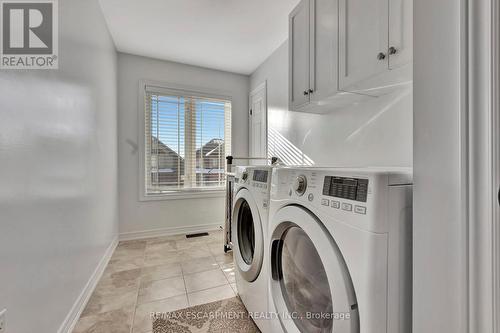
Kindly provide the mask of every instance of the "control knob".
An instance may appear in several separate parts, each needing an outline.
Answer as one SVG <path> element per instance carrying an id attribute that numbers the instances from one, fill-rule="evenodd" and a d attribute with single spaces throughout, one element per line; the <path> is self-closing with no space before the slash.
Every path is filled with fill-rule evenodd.
<path id="1" fill-rule="evenodd" d="M 244 172 L 242 175 L 242 178 L 243 182 L 246 182 L 248 178 L 248 172 Z"/>
<path id="2" fill-rule="evenodd" d="M 301 196 L 305 193 L 307 186 L 307 180 L 305 176 L 301 175 L 295 179 L 295 180 L 293 184 L 293 189 L 297 195 Z"/>

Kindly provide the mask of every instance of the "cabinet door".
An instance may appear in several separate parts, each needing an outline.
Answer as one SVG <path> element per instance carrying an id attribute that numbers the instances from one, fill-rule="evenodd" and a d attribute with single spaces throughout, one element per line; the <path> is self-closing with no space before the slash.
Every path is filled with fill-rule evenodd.
<path id="1" fill-rule="evenodd" d="M 313 91 L 310 97 L 311 101 L 318 102 L 323 100 L 335 94 L 338 90 L 338 0 L 311 0 L 310 8 L 311 14 L 311 31 L 310 36 L 311 40 L 310 65 L 310 87 Z"/>
<path id="2" fill-rule="evenodd" d="M 354 91 L 363 86 L 363 81 L 383 72 L 388 70 L 388 0 L 339 0 L 339 69 L 340 73 L 339 78 L 339 86 L 341 90 Z"/>
<path id="3" fill-rule="evenodd" d="M 392 69 L 412 63 L 413 47 L 413 0 L 389 0 L 389 68 Z"/>
<path id="4" fill-rule="evenodd" d="M 290 107 L 293 111 L 310 102 L 309 101 L 309 94 L 310 84 L 309 80 L 310 58 L 309 54 L 310 50 L 310 0 L 302 0 L 292 12 L 289 17 L 289 97 Z"/>

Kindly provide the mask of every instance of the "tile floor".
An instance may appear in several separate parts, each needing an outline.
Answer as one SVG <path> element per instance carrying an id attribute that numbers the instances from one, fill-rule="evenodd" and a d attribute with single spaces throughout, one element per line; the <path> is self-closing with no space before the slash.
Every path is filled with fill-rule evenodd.
<path id="1" fill-rule="evenodd" d="M 231 253 L 225 254 L 223 250 L 223 233 L 218 231 L 203 237 L 187 239 L 184 235 L 120 242 L 75 328 L 73 333 L 148 333 L 152 331 L 151 312 L 166 312 L 235 296 L 236 290 L 233 261 Z"/>

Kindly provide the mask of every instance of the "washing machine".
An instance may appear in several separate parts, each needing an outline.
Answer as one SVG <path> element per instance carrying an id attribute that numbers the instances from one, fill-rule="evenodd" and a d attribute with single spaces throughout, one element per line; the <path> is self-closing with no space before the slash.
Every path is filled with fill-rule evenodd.
<path id="1" fill-rule="evenodd" d="M 262 332 L 269 332 L 266 316 L 268 309 L 268 284 L 269 276 L 268 272 L 269 262 L 269 256 L 267 244 L 268 216 L 269 210 L 272 167 L 268 166 L 253 166 L 249 167 L 236 167 L 235 175 L 232 224 L 231 228 L 236 281 L 238 293 L 242 301 L 253 317 L 254 321 Z"/>
<path id="2" fill-rule="evenodd" d="M 274 170 L 272 181 L 269 228 L 270 273 L 269 284 L 269 309 L 276 319 L 269 321 L 270 331 L 291 333 L 302 332 L 366 333 L 411 333 L 412 257 L 412 175 L 410 169 L 389 169 L 365 168 L 359 169 L 281 168 Z"/>

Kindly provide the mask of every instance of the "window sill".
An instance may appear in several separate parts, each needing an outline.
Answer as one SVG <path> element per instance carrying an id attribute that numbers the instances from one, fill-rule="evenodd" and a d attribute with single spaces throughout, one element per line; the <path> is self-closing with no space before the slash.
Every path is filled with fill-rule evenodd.
<path id="1" fill-rule="evenodd" d="M 225 197 L 225 189 L 215 189 L 213 190 L 186 190 L 166 192 L 161 194 L 151 194 L 149 195 L 141 194 L 140 201 L 163 201 L 168 200 L 191 199 L 207 198 L 218 197 Z"/>

